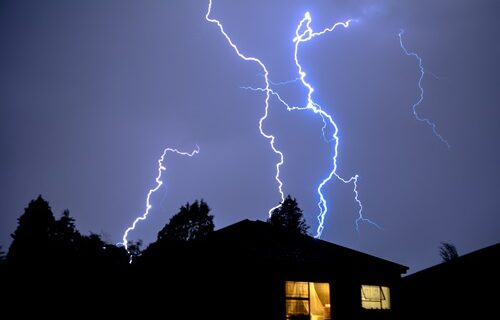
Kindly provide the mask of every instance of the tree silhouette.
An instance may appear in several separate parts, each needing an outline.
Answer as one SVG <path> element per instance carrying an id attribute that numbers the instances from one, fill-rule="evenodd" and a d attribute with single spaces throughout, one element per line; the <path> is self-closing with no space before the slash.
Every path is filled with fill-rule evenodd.
<path id="1" fill-rule="evenodd" d="M 48 202 L 43 199 L 40 194 L 36 200 L 32 200 L 24 212 L 18 219 L 18 227 L 11 236 L 13 239 L 7 255 L 7 260 L 16 263 L 29 263 L 34 262 L 38 263 L 46 262 L 51 258 L 54 238 L 53 240 L 55 225 L 55 219 Z"/>
<path id="2" fill-rule="evenodd" d="M 79 263 L 86 265 L 98 266 L 102 262 L 105 252 L 106 248 L 106 244 L 101 238 L 99 234 L 92 233 L 87 236 L 82 236 L 79 240 L 77 245 L 78 251 L 78 255 Z"/>
<path id="3" fill-rule="evenodd" d="M 128 261 L 126 250 L 106 243 L 97 234 L 81 235 L 75 225 L 75 220 L 70 215 L 69 210 L 65 210 L 60 218 L 56 220 L 47 201 L 40 196 L 35 200 L 31 201 L 25 211 L 18 219 L 18 227 L 12 235 L 13 240 L 7 255 L 6 262 L 15 269 L 17 267 L 40 267 L 61 268 L 67 272 L 79 270 L 89 271 L 91 266 L 96 270 L 103 267 L 120 266 L 126 266 Z"/>
<path id="4" fill-rule="evenodd" d="M 447 262 L 451 261 L 459 257 L 456 247 L 452 244 L 447 242 L 441 242 L 441 246 L 439 248 L 439 253 L 441 257 L 443 262 Z"/>
<path id="5" fill-rule="evenodd" d="M 79 247 L 81 243 L 82 236 L 76 228 L 75 223 L 75 219 L 70 216 L 69 210 L 65 210 L 62 215 L 60 219 L 55 221 L 52 237 L 57 255 L 57 260 L 61 261 L 64 260 L 67 262 L 77 259 L 80 252 Z"/>
<path id="6" fill-rule="evenodd" d="M 125 249 L 114 245 L 108 244 L 101 239 L 101 236 L 95 233 L 90 233 L 90 235 L 84 235 L 80 236 L 75 244 L 76 254 L 75 258 L 76 266 L 81 269 L 86 269 L 86 271 L 97 272 L 108 270 L 110 268 L 124 266 L 128 265 L 129 260 Z"/>
<path id="7" fill-rule="evenodd" d="M 77 230 L 75 224 L 75 219 L 70 216 L 70 212 L 66 209 L 63 213 L 60 219 L 55 222 L 54 236 L 59 240 L 68 243 L 75 243 L 81 235 Z"/>
<path id="8" fill-rule="evenodd" d="M 281 206 L 273 210 L 270 218 L 266 221 L 274 226 L 278 226 L 282 227 L 288 231 L 292 233 L 296 233 L 300 234 L 307 235 L 309 227 L 306 223 L 302 210 L 298 206 L 296 199 L 288 195 L 284 201 L 282 202 Z"/>
<path id="9" fill-rule="evenodd" d="M 143 241 L 140 239 L 136 241 L 129 241 L 127 245 L 128 249 L 128 253 L 132 259 L 133 262 L 133 259 L 140 256 L 141 254 L 141 246 L 143 245 Z"/>
<path id="10" fill-rule="evenodd" d="M 169 222 L 158 234 L 158 242 L 165 240 L 184 241 L 188 241 L 202 238 L 214 231 L 213 215 L 209 215 L 210 209 L 206 202 L 196 200 L 193 204 L 189 204 L 189 202 L 184 206 L 181 207 L 179 212 L 170 218 Z"/>

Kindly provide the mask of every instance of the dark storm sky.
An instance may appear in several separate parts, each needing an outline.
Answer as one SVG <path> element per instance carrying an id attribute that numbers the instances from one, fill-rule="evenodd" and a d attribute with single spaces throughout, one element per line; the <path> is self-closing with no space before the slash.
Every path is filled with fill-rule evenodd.
<path id="1" fill-rule="evenodd" d="M 154 207 L 147 222 L 140 223 L 130 239 L 156 240 L 156 234 L 183 203 L 204 197 L 212 209 L 217 229 L 245 218 L 266 220 L 268 210 L 280 200 L 274 177 L 275 156 L 256 126 L 264 111 L 264 94 L 241 90 L 241 86 L 263 86 L 258 65 L 238 58 L 214 25 L 204 21 L 208 1 L 73 1 L 5 0 L 0 3 L 0 245 L 7 249 L 18 218 L 30 200 L 41 193 L 50 203 L 57 216 L 68 207 L 82 232 L 101 233 L 106 241 L 116 243 L 133 220 L 144 211 L 146 192 L 156 184 L 157 160 L 166 146 L 191 151 L 197 143 L 202 150 L 195 159 L 169 155 L 166 160 L 165 185 L 151 198 Z M 365 215 L 383 227 L 383 231 L 363 224 L 358 235 L 353 225 L 358 213 L 351 186 L 334 181 L 324 189 L 330 206 L 323 235 L 324 239 L 409 266 L 413 272 L 439 262 L 438 247 L 441 241 L 453 242 L 463 254 L 500 241 L 499 110 L 500 2 L 492 0 L 360 1 L 214 1 L 212 16 L 222 21 L 229 34 L 245 54 L 258 57 L 268 65 L 272 81 L 287 81 L 297 76 L 293 61 L 293 37 L 296 26 L 306 11 L 310 11 L 316 31 L 345 18 L 359 18 L 359 22 L 302 45 L 299 55 L 315 91 L 315 100 L 334 116 L 340 130 L 339 173 L 344 176 L 360 174 L 359 189 Z M 281 168 L 285 193 L 295 196 L 313 230 L 317 227 L 316 187 L 331 165 L 331 148 L 321 140 L 321 120 L 307 112 L 290 113 L 274 102 L 264 129 L 277 136 L 277 147 L 284 152 L 286 164 Z M 450 151 L 432 133 L 431 128 L 413 118 L 411 107 L 418 97 L 418 61 L 403 54 L 397 36 L 401 28 L 405 28 L 405 45 L 423 57 L 425 68 L 440 77 L 424 76 L 425 99 L 418 112 L 436 122 L 438 129 L 451 145 Z M 304 89 L 295 85 L 279 88 L 295 104 L 304 103 Z"/>

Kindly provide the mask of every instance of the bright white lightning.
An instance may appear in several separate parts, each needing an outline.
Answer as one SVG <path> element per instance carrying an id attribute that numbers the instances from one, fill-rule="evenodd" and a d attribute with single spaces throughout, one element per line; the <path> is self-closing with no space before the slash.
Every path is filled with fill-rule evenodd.
<path id="1" fill-rule="evenodd" d="M 262 68 L 265 81 L 265 87 L 259 88 L 243 87 L 247 89 L 264 92 L 266 96 L 265 101 L 265 113 L 259 122 L 259 128 L 262 135 L 269 140 L 273 151 L 280 156 L 280 160 L 276 165 L 276 180 L 279 186 L 279 191 L 283 202 L 284 198 L 284 194 L 282 190 L 283 184 L 280 178 L 280 168 L 284 161 L 283 153 L 276 149 L 274 145 L 275 137 L 264 132 L 262 125 L 268 115 L 270 96 L 275 96 L 282 104 L 286 106 L 288 111 L 297 110 L 309 110 L 320 116 L 323 122 L 323 126 L 322 130 L 325 141 L 334 143 L 334 154 L 332 160 L 332 168 L 327 177 L 322 180 L 317 189 L 319 200 L 318 205 L 320 212 L 318 216 L 319 225 L 317 229 L 316 237 L 320 238 L 324 227 L 324 222 L 326 214 L 328 210 L 327 202 L 323 193 L 323 188 L 334 176 L 345 184 L 353 183 L 353 190 L 355 197 L 355 201 L 359 204 L 358 217 L 355 222 L 356 230 L 359 230 L 359 222 L 366 222 L 380 228 L 377 224 L 368 219 L 364 218 L 362 213 L 363 207 L 359 197 L 357 186 L 358 179 L 358 175 L 345 179 L 338 175 L 337 170 L 337 161 L 339 140 L 338 133 L 338 128 L 331 115 L 324 111 L 319 104 L 315 103 L 312 97 L 314 89 L 306 80 L 306 74 L 299 62 L 298 55 L 298 51 L 300 44 L 322 35 L 335 29 L 340 26 L 347 28 L 352 20 L 337 23 L 330 27 L 326 28 L 319 32 L 313 32 L 310 25 L 312 20 L 308 11 L 297 27 L 294 40 L 295 44 L 294 57 L 296 66 L 298 67 L 299 78 L 287 82 L 277 83 L 274 85 L 282 85 L 297 81 L 301 82 L 303 86 L 307 88 L 308 92 L 306 106 L 291 106 L 279 96 L 277 92 L 270 88 L 270 84 L 274 84 L 269 80 L 269 73 L 266 67 L 262 61 L 256 58 L 243 55 L 224 30 L 220 21 L 209 17 L 211 12 L 212 2 L 213 1 L 209 0 L 209 6 L 206 16 L 206 20 L 217 25 L 224 36 L 230 45 L 235 51 L 239 57 L 246 61 L 252 61 L 257 63 Z M 327 137 L 325 131 L 328 124 L 332 127 L 333 133 L 331 138 Z M 276 208 L 281 207 L 279 205 L 270 209 L 269 214 Z M 305 25 L 305 31 L 301 31 Z"/>
<path id="2" fill-rule="evenodd" d="M 335 177 L 342 182 L 346 184 L 353 183 L 354 198 L 359 207 L 357 219 L 355 221 L 356 230 L 359 230 L 359 223 L 364 222 L 369 223 L 379 228 L 377 224 L 363 216 L 363 205 L 359 198 L 358 183 L 359 176 L 355 175 L 347 179 L 340 176 L 337 172 L 337 164 L 339 140 L 338 133 L 338 127 L 334 121 L 332 116 L 322 109 L 320 105 L 313 101 L 313 95 L 314 89 L 311 84 L 306 81 L 306 73 L 299 61 L 298 54 L 300 44 L 308 41 L 316 37 L 332 31 L 340 26 L 348 28 L 352 20 L 337 23 L 330 27 L 326 28 L 319 32 L 313 32 L 310 25 L 312 20 L 309 12 L 307 12 L 297 27 L 294 40 L 295 44 L 294 59 L 299 75 L 298 79 L 308 91 L 306 106 L 292 106 L 281 98 L 277 91 L 270 89 L 264 90 L 263 88 L 241 87 L 244 89 L 248 89 L 256 91 L 268 91 L 281 103 L 286 107 L 288 111 L 299 110 L 309 110 L 320 116 L 323 122 L 322 132 L 324 140 L 329 143 L 333 143 L 332 169 L 317 187 L 317 191 L 319 198 L 318 206 L 319 210 L 318 219 L 318 227 L 316 233 L 317 238 L 321 237 L 324 226 L 325 217 L 328 211 L 328 207 L 326 199 L 323 193 L 323 187 Z M 333 129 L 333 134 L 329 138 L 325 130 L 328 125 Z M 286 84 L 286 81 L 279 84 Z M 304 31 L 300 31 L 305 27 Z"/>
<path id="3" fill-rule="evenodd" d="M 418 85 L 420 92 L 419 99 L 413 104 L 412 108 L 414 116 L 417 120 L 425 123 L 431 127 L 435 136 L 442 142 L 450 149 L 450 145 L 447 141 L 442 135 L 438 133 L 437 129 L 437 125 L 429 119 L 421 117 L 417 112 L 417 108 L 422 102 L 424 98 L 424 89 L 422 83 L 425 74 L 425 70 L 423 66 L 423 60 L 418 54 L 413 52 L 409 52 L 406 48 L 403 43 L 402 37 L 404 33 L 404 30 L 401 30 L 399 34 L 398 34 L 401 47 L 407 56 L 413 56 L 418 61 L 419 65 L 420 75 L 418 81 Z M 439 79 L 438 77 L 429 72 L 430 74 Z"/>
<path id="4" fill-rule="evenodd" d="M 152 195 L 163 185 L 162 174 L 166 169 L 164 162 L 167 153 L 169 152 L 184 156 L 192 157 L 200 151 L 198 144 L 195 150 L 189 153 L 185 152 L 172 148 L 165 148 L 161 156 L 158 161 L 158 174 L 155 180 L 157 185 L 149 191 L 146 198 L 146 210 L 142 215 L 135 219 L 131 226 L 127 228 L 123 235 L 121 245 L 123 245 L 129 254 L 128 246 L 128 242 L 127 238 L 129 233 L 134 230 L 138 222 L 146 219 L 152 207 L 150 200 Z"/>
<path id="5" fill-rule="evenodd" d="M 319 223 L 316 234 L 316 238 L 320 238 L 323 230 L 325 217 L 328 211 L 327 202 L 323 193 L 323 188 L 334 176 L 342 182 L 346 184 L 353 182 L 353 191 L 355 195 L 355 200 L 358 204 L 359 208 L 358 212 L 358 216 L 355 222 L 356 230 L 359 231 L 359 222 L 366 222 L 380 228 L 376 223 L 364 217 L 362 212 L 363 208 L 361 201 L 359 199 L 358 187 L 357 183 L 360 176 L 356 175 L 347 179 L 340 176 L 337 172 L 338 147 L 340 142 L 338 135 L 338 128 L 331 115 L 324 111 L 319 104 L 315 103 L 312 97 L 314 90 L 311 84 L 306 81 L 306 73 L 299 61 L 298 54 L 300 44 L 309 41 L 326 33 L 331 32 L 340 26 L 347 28 L 353 20 L 348 20 L 344 22 L 339 22 L 330 27 L 326 28 L 319 32 L 314 32 L 310 25 L 312 21 L 310 13 L 306 12 L 304 17 L 300 22 L 296 29 L 295 38 L 292 40 L 295 42 L 294 59 L 302 84 L 308 89 L 307 104 L 305 107 L 296 109 L 308 109 L 320 115 L 324 124 L 323 129 L 323 134 L 325 134 L 325 129 L 327 122 L 333 129 L 333 133 L 331 139 L 325 138 L 326 142 L 332 142 L 334 146 L 332 161 L 332 168 L 328 175 L 318 186 L 317 191 L 319 198 L 318 206 L 320 211 L 317 218 Z"/>
<path id="6" fill-rule="evenodd" d="M 279 160 L 276 164 L 276 172 L 275 179 L 278 184 L 278 188 L 281 198 L 281 203 L 269 210 L 269 217 L 273 210 L 280 207 L 282 202 L 284 202 L 283 184 L 280 178 L 280 168 L 284 161 L 284 154 L 275 147 L 275 137 L 272 135 L 265 132 L 263 128 L 263 122 L 268 118 L 269 102 L 271 91 L 270 87 L 269 74 L 268 70 L 262 61 L 257 58 L 242 54 L 238 48 L 233 42 L 229 36 L 225 31 L 223 26 L 219 20 L 211 18 L 210 17 L 212 5 L 212 0 L 209 0 L 208 10 L 204 18 L 209 22 L 217 25 L 221 33 L 226 39 L 229 44 L 240 58 L 246 61 L 251 61 L 257 63 L 263 71 L 265 82 L 265 86 L 262 90 L 266 93 L 264 114 L 259 121 L 259 126 L 260 134 L 266 138 L 269 142 L 273 152 L 279 156 Z"/>

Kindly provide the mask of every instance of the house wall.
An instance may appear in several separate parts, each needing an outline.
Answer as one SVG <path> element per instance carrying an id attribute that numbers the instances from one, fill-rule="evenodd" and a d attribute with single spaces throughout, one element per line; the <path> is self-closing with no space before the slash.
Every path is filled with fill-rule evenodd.
<path id="1" fill-rule="evenodd" d="M 368 268 L 365 270 L 347 270 L 339 270 L 334 267 L 322 266 L 301 266 L 299 267 L 289 267 L 288 272 L 281 273 L 275 280 L 274 287 L 281 287 L 280 294 L 281 298 L 278 307 L 281 311 L 274 314 L 281 314 L 275 319 L 285 319 L 285 282 L 289 281 L 326 282 L 330 284 L 330 292 L 332 319 L 337 320 L 365 319 L 376 320 L 390 320 L 399 318 L 401 301 L 400 294 L 400 274 L 379 270 L 376 268 Z M 378 285 L 390 287 L 391 295 L 391 310 L 367 310 L 362 308 L 361 303 L 361 284 Z M 278 292 L 275 288 L 274 292 Z"/>

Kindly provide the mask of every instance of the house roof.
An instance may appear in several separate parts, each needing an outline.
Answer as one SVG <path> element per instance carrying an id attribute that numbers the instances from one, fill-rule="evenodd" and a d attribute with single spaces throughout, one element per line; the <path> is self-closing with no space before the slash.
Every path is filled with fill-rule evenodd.
<path id="1" fill-rule="evenodd" d="M 406 282 L 417 282 L 429 278 L 438 278 L 455 276 L 472 275 L 476 277 L 483 275 L 491 276 L 491 274 L 498 274 L 498 270 L 500 269 L 500 243 L 496 243 L 496 244 L 483 248 L 456 258 L 450 261 L 441 263 L 404 277 Z"/>
<path id="2" fill-rule="evenodd" d="M 407 271 L 408 267 L 332 243 L 301 234 L 291 234 L 262 221 L 253 221 L 246 219 L 221 229 L 214 232 L 209 241 L 225 255 L 229 252 L 234 256 L 243 256 L 271 263 L 291 263 L 309 265 L 320 265 L 333 268 L 362 270 L 376 268 L 385 272 L 401 274 Z"/>

